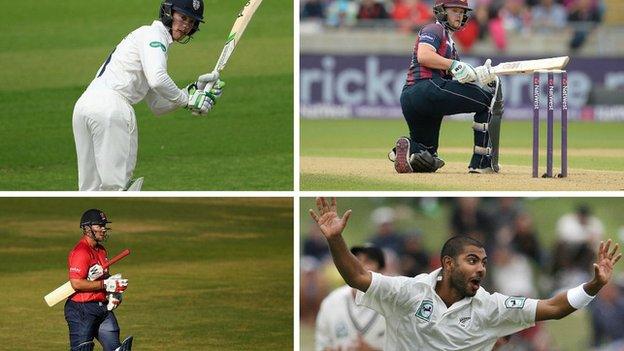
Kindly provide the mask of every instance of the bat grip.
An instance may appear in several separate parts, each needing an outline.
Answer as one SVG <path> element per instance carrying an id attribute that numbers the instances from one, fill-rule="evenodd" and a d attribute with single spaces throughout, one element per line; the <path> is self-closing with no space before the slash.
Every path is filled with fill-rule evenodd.
<path id="1" fill-rule="evenodd" d="M 109 267 L 111 265 L 117 262 L 125 257 L 130 254 L 130 250 L 129 249 L 125 249 L 120 253 L 104 264 L 103 267 L 105 269 Z"/>
<path id="2" fill-rule="evenodd" d="M 209 92 L 213 87 L 216 82 L 212 81 L 214 82 L 203 83 L 205 82 L 198 82 L 197 85 L 198 90 L 202 90 L 206 92 Z"/>

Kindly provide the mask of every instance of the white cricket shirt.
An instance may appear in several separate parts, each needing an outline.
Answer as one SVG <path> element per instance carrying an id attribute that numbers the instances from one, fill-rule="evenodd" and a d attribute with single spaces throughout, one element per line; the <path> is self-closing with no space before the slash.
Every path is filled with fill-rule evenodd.
<path id="1" fill-rule="evenodd" d="M 352 293 L 352 288 L 346 285 L 331 292 L 323 301 L 316 319 L 315 342 L 317 351 L 322 351 L 328 348 L 335 350 L 353 350 L 359 335 L 361 335 L 366 343 L 377 349 L 382 350 L 384 345 L 385 323 L 384 317 L 372 309 L 365 307 L 356 305 Z"/>
<path id="2" fill-rule="evenodd" d="M 357 292 L 356 303 L 372 308 L 384 316 L 386 320 L 386 339 L 384 350 L 437 350 L 446 351 L 471 350 L 491 350 L 498 337 L 509 335 L 534 325 L 538 300 L 521 297 L 511 297 L 497 293 L 491 294 L 481 287 L 474 297 L 467 297 L 455 303 L 448 308 L 434 290 L 441 268 L 429 274 L 422 274 L 412 278 L 406 277 L 390 277 L 372 272 L 372 282 L 366 293 Z"/>
<path id="3" fill-rule="evenodd" d="M 150 105 L 155 104 L 154 100 L 165 100 L 176 107 L 187 105 L 188 97 L 177 86 L 169 76 L 167 72 L 167 56 L 170 44 L 174 41 L 166 28 L 160 21 L 156 20 L 149 26 L 143 26 L 130 33 L 120 42 L 98 70 L 95 78 L 91 83 L 88 89 L 107 89 L 115 91 L 133 105 L 141 101 L 150 93 Z M 166 102 L 160 102 L 161 105 Z"/>

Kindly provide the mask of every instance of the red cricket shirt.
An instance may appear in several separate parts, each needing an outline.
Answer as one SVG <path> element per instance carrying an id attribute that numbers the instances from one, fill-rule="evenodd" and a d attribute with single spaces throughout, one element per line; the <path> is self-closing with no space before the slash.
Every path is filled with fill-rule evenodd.
<path id="1" fill-rule="evenodd" d="M 95 248 L 92 248 L 85 237 L 83 237 L 70 252 L 68 257 L 69 277 L 71 279 L 87 279 L 89 268 L 95 264 L 104 265 L 107 261 L 107 252 L 105 248 L 98 243 Z M 89 302 L 93 301 L 100 302 L 106 301 L 106 293 L 104 289 L 99 291 L 83 292 L 76 292 L 69 298 L 73 301 L 78 302 Z M 103 280 L 108 274 L 108 269 L 104 269 L 105 274 L 97 280 Z"/>

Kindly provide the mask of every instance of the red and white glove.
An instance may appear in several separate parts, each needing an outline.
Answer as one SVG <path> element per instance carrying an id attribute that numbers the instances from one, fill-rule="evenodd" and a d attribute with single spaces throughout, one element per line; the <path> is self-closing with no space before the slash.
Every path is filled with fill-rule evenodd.
<path id="1" fill-rule="evenodd" d="M 116 293 L 120 293 L 126 290 L 128 284 L 128 280 L 126 279 L 122 279 L 121 274 L 116 274 L 103 281 L 103 287 L 107 292 Z"/>
<path id="2" fill-rule="evenodd" d="M 98 264 L 95 264 L 89 268 L 89 271 L 87 279 L 90 281 L 94 281 L 103 276 L 104 274 L 104 270 L 102 266 Z"/>
<path id="3" fill-rule="evenodd" d="M 121 304 L 122 300 L 122 293 L 110 293 L 106 295 L 108 300 L 107 309 L 109 311 L 111 311 L 115 309 Z"/>

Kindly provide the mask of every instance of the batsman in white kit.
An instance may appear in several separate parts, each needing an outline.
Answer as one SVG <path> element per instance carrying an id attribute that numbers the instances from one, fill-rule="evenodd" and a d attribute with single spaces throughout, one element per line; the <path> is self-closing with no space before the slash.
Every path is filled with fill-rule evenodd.
<path id="1" fill-rule="evenodd" d="M 79 191 L 107 191 L 140 190 L 143 179 L 132 180 L 137 158 L 138 134 L 136 117 L 132 106 L 144 100 L 155 115 L 162 115 L 182 107 L 186 108 L 194 115 L 206 115 L 214 105 L 216 100 L 221 94 L 224 85 L 216 71 L 200 76 L 197 82 L 180 89 L 167 73 L 167 57 L 170 45 L 174 42 L 187 43 L 199 29 L 199 25 L 203 20 L 204 0 L 164 0 L 160 7 L 160 18 L 148 26 L 143 26 L 128 34 L 114 49 L 98 70 L 95 77 L 75 105 L 73 113 L 73 131 L 77 154 Z M 199 82 L 211 87 L 207 92 L 197 88 Z"/>
<path id="2" fill-rule="evenodd" d="M 379 313 L 367 307 L 356 305 L 355 300 L 356 290 L 346 285 L 331 292 L 322 302 L 316 319 L 315 340 L 315 351 L 339 351 L 356 350 L 361 351 L 366 350 L 371 351 L 383 349 L 385 334 L 385 320 Z M 383 251 L 379 248 L 371 245 L 353 246 L 350 251 L 362 264 L 368 271 L 381 272 L 385 267 L 385 259 Z"/>
<path id="3" fill-rule="evenodd" d="M 487 256 L 481 243 L 467 236 L 452 237 L 444 245 L 441 252 L 442 267 L 428 274 L 422 274 L 415 277 L 391 277 L 368 271 L 348 249 L 342 235 L 351 214 L 350 209 L 340 218 L 337 213 L 335 197 L 330 203 L 323 198 L 316 198 L 318 213 L 310 209 L 310 214 L 318 224 L 328 242 L 335 265 L 347 284 L 359 290 L 355 302 L 375 310 L 386 318 L 386 337 L 384 350 L 439 350 L 446 351 L 469 350 L 491 350 L 498 339 L 530 327 L 538 321 L 562 318 L 587 305 L 611 278 L 614 266 L 622 256 L 617 243 L 611 250 L 612 240 L 600 243 L 592 280 L 547 299 L 543 300 L 487 292 L 480 284 L 486 273 Z"/>

